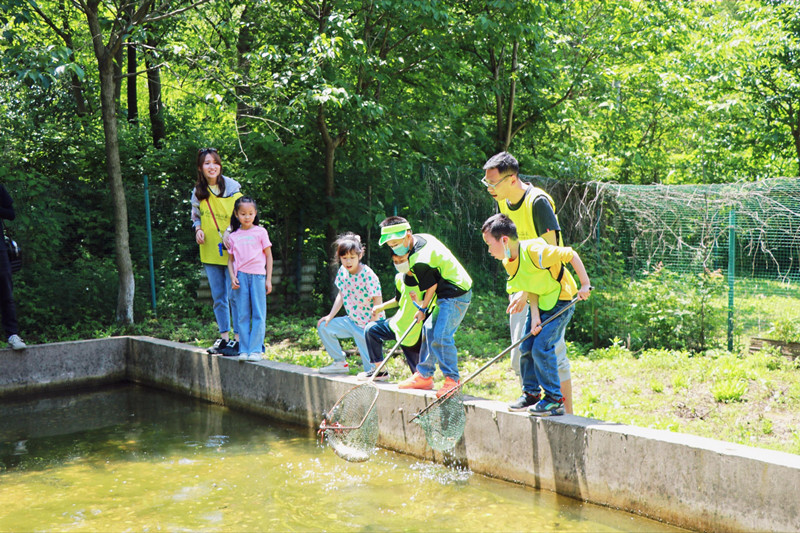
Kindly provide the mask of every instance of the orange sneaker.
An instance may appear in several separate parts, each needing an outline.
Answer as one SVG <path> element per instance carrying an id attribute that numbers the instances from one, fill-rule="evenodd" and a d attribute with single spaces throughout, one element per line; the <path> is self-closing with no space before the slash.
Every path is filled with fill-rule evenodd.
<path id="1" fill-rule="evenodd" d="M 433 390 L 433 377 L 426 378 L 416 371 L 411 377 L 401 382 L 398 386 L 399 389 L 408 389 Z"/>
<path id="2" fill-rule="evenodd" d="M 437 392 L 435 397 L 439 398 L 443 396 L 459 386 L 460 382 L 453 379 L 447 376 L 443 385 Z"/>

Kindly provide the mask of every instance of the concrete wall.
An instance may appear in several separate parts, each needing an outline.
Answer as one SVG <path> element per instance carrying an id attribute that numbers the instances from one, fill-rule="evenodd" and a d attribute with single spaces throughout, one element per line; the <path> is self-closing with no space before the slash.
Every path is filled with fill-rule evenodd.
<path id="1" fill-rule="evenodd" d="M 461 464 L 476 472 L 647 516 L 692 529 L 710 531 L 800 531 L 800 456 L 656 430 L 650 430 L 572 416 L 536 419 L 523 414 L 507 412 L 503 403 L 474 399 L 466 401 L 467 423 L 464 436 L 451 454 L 443 455 L 428 449 L 422 430 L 408 419 L 433 399 L 433 394 L 419 391 L 398 391 L 394 384 L 379 384 L 380 446 L 428 459 Z M 74 383 L 82 385 L 125 379 L 175 391 L 309 427 L 317 427 L 323 410 L 329 409 L 342 394 L 357 384 L 353 377 L 324 377 L 307 368 L 273 362 L 245 363 L 206 354 L 203 350 L 143 336 L 31 347 L 23 353 L 0 351 L 0 396 L 33 392 Z"/>

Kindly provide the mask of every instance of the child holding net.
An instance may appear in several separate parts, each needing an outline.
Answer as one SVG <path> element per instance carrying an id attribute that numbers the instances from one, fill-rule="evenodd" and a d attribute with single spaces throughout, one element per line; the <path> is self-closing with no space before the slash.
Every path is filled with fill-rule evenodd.
<path id="1" fill-rule="evenodd" d="M 399 256 L 393 253 L 392 260 L 397 271 L 395 278 L 395 297 L 373 308 L 373 313 L 378 314 L 388 309 L 399 307 L 398 311 L 389 319 L 382 319 L 370 322 L 365 329 L 365 335 L 371 363 L 377 364 L 383 361 L 383 341 L 394 341 L 401 339 L 401 348 L 412 374 L 416 371 L 419 361 L 422 337 L 422 324 L 424 320 L 417 320 L 416 314 L 420 308 L 419 304 L 423 299 L 419 297 L 419 283 L 413 275 L 409 274 L 410 268 L 407 256 Z M 377 368 L 367 372 L 358 373 L 358 379 L 363 381 L 370 379 Z M 388 377 L 388 372 L 383 370 L 375 377 L 375 381 L 385 381 Z M 431 315 L 435 310 L 435 295 L 428 307 L 426 317 Z M 408 334 L 404 333 L 415 324 Z"/>
<path id="2" fill-rule="evenodd" d="M 524 334 L 532 333 L 536 336 L 528 337 L 520 346 L 521 356 L 520 360 L 523 394 L 529 405 L 528 412 L 536 416 L 563 415 L 564 410 L 556 359 L 556 343 L 561 337 L 575 309 L 569 305 L 574 296 L 583 301 L 589 297 L 590 281 L 580 257 L 572 248 L 550 245 L 541 238 L 519 241 L 516 226 L 506 214 L 497 214 L 486 220 L 481 230 L 490 255 L 501 261 L 508 274 L 507 290 L 510 294 L 517 293 L 507 308 L 508 313 L 520 312 L 530 300 Z M 563 266 L 567 262 L 573 267 L 581 282 L 579 290 L 570 272 Z M 554 320 L 540 328 L 542 322 L 557 314 L 565 307 L 569 307 Z"/>
<path id="3" fill-rule="evenodd" d="M 438 398 L 458 387 L 460 380 L 458 366 L 458 356 L 454 338 L 470 304 L 472 296 L 472 279 L 452 252 L 440 241 L 430 234 L 414 234 L 408 221 L 402 217 L 392 216 L 381 222 L 381 236 L 378 244 L 387 244 L 396 255 L 407 258 L 411 274 L 418 280 L 420 288 L 425 291 L 421 308 L 416 315 L 418 320 L 424 320 L 420 361 L 413 376 L 397 385 L 399 389 L 410 389 L 433 390 L 435 369 L 437 362 L 445 378 L 444 384 L 436 393 Z M 425 320 L 424 315 L 434 296 L 438 298 L 438 313 Z"/>
<path id="4" fill-rule="evenodd" d="M 334 245 L 337 260 L 340 264 L 334 283 L 339 291 L 329 313 L 318 320 L 317 331 L 326 351 L 333 359 L 332 363 L 319 369 L 321 374 L 349 374 L 349 367 L 339 341 L 346 338 L 353 338 L 362 360 L 365 373 L 371 371 L 374 367 L 369 358 L 364 332 L 364 328 L 370 320 L 386 317 L 382 312 L 376 316 L 372 309 L 382 303 L 381 287 L 379 279 L 372 269 L 361 262 L 364 252 L 360 237 L 349 232 L 339 236 Z M 347 316 L 336 317 L 343 306 Z"/>

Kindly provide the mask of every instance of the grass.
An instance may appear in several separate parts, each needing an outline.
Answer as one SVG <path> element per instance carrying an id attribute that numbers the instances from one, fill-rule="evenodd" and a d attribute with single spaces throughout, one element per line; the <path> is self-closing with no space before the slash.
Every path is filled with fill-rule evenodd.
<path id="1" fill-rule="evenodd" d="M 745 445 L 800 454 L 800 359 L 792 361 L 769 349 L 753 354 L 743 351 L 734 354 L 723 350 L 709 350 L 700 354 L 681 351 L 651 349 L 636 353 L 629 351 L 618 338 L 609 347 L 593 350 L 569 342 L 575 414 L 607 421 L 708 437 Z M 456 338 L 461 374 L 466 376 L 508 346 L 508 325 L 502 298 L 476 295 Z M 317 338 L 315 316 L 270 316 L 268 318 L 266 359 L 317 368 L 331 362 Z M 210 316 L 208 320 L 151 320 L 126 328 L 97 329 L 95 337 L 124 334 L 145 335 L 201 346 L 209 346 L 217 334 Z M 520 393 L 518 380 L 506 358 L 492 366 L 464 388 L 466 394 L 506 402 L 517 398 Z M 410 374 L 401 355 L 389 363 L 388 368 L 395 381 Z M 360 358 L 350 357 L 351 375 L 361 371 Z M 354 348 L 352 341 L 342 341 L 346 349 Z M 437 385 L 443 380 L 437 373 Z"/>

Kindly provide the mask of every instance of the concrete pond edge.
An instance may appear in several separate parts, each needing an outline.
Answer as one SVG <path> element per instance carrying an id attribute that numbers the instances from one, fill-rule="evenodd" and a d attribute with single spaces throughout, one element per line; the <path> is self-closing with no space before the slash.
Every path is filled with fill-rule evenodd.
<path id="1" fill-rule="evenodd" d="M 408 419 L 435 398 L 432 392 L 398 390 L 395 383 L 378 383 L 379 446 L 436 462 L 459 464 L 481 474 L 555 492 L 573 498 L 642 515 L 674 525 L 700 531 L 800 531 L 800 456 L 666 431 L 641 428 L 569 415 L 543 419 L 506 411 L 504 403 L 474 398 L 466 399 L 467 422 L 464 435 L 453 451 L 443 455 L 428 448 L 422 429 Z M 272 361 L 246 362 L 207 354 L 202 348 L 146 337 L 115 337 L 102 339 L 29 346 L 25 351 L 0 350 L 0 400 L 54 391 L 85 388 L 126 381 L 169 390 L 310 428 L 317 428 L 323 411 L 331 407 L 342 394 L 358 384 L 353 376 L 322 376 L 313 369 Z"/>

